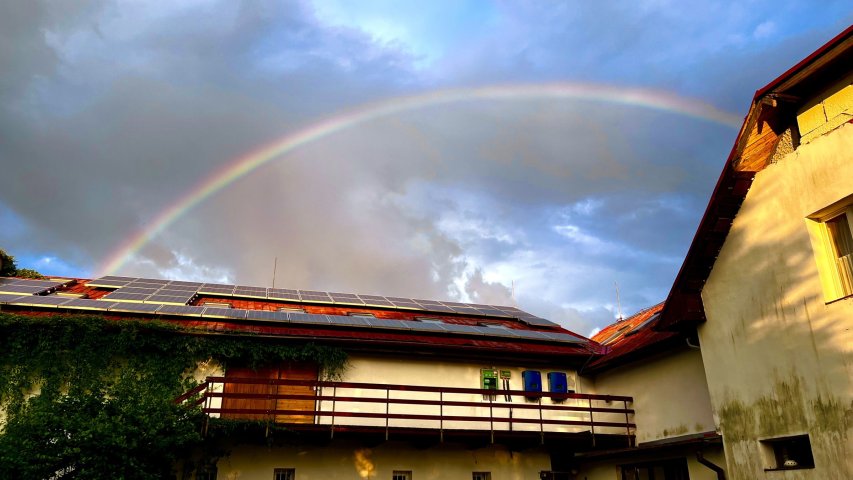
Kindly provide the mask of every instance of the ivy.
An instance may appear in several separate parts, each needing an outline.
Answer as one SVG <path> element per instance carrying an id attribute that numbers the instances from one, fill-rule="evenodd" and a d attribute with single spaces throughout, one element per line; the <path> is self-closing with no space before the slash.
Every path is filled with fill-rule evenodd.
<path id="1" fill-rule="evenodd" d="M 0 478 L 61 478 L 65 479 L 136 478 L 170 478 L 176 460 L 188 457 L 206 443 L 201 437 L 202 412 L 173 404 L 173 399 L 196 384 L 190 374 L 200 362 L 212 359 L 226 365 L 231 363 L 255 367 L 287 361 L 310 361 L 318 363 L 326 378 L 338 378 L 345 367 L 346 355 L 339 349 L 314 344 L 290 345 L 250 335 L 229 336 L 204 334 L 166 322 L 130 320 L 113 321 L 97 315 L 23 316 L 0 312 L 0 409 L 7 414 L 0 434 Z"/>

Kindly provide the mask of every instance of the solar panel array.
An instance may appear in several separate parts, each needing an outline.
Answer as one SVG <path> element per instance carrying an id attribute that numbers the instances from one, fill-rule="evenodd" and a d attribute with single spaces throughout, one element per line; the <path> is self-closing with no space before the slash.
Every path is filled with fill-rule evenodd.
<path id="1" fill-rule="evenodd" d="M 49 280 L 20 279 L 16 278 L 0 278 L 0 294 L 24 294 L 37 295 L 51 292 L 63 285 L 63 283 Z"/>
<path id="2" fill-rule="evenodd" d="M 454 334 L 476 336 L 510 338 L 539 341 L 569 343 L 585 343 L 584 339 L 567 333 L 534 331 L 521 329 L 483 327 L 448 323 L 428 322 L 334 315 L 326 315 L 291 312 L 248 310 L 200 306 L 121 302 L 50 296 L 0 294 L 0 304 L 49 308 L 96 310 L 110 312 L 189 316 L 216 319 L 241 320 L 311 326 L 337 326 L 373 329 Z"/>
<path id="3" fill-rule="evenodd" d="M 106 276 L 88 282 L 89 286 L 112 288 L 118 288 L 115 292 L 105 295 L 104 299 L 125 302 L 159 303 L 176 305 L 189 303 L 194 294 L 228 297 L 350 306 L 389 308 L 403 310 L 458 314 L 504 318 L 515 318 L 530 325 L 553 328 L 559 326 L 552 322 L 530 314 L 514 307 L 428 300 L 399 297 L 391 297 L 322 291 L 272 288 L 213 283 L 184 282 L 115 276 Z M 176 290 L 193 295 L 185 296 L 175 295 Z M 168 298 L 170 295 L 182 298 Z M 180 302 L 183 297 L 186 301 Z"/>

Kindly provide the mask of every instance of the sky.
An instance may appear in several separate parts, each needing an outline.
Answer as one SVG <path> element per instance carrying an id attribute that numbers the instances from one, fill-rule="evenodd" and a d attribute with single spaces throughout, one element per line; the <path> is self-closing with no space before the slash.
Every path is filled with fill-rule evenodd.
<path id="1" fill-rule="evenodd" d="M 853 22 L 850 2 L 762 0 L 732 2 L 641 0 L 632 2 L 344 1 L 18 1 L 0 2 L 0 247 L 16 257 L 18 266 L 53 275 L 81 277 L 114 274 L 304 289 L 513 305 L 585 334 L 666 298 L 754 93 Z"/>

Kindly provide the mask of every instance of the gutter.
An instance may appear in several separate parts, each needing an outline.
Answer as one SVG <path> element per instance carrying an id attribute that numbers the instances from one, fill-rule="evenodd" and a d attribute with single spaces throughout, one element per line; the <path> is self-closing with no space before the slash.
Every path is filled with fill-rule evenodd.
<path id="1" fill-rule="evenodd" d="M 726 477 L 724 469 L 710 461 L 705 458 L 701 450 L 697 450 L 696 455 L 697 461 L 704 466 L 714 471 L 717 476 L 717 480 L 726 480 Z"/>

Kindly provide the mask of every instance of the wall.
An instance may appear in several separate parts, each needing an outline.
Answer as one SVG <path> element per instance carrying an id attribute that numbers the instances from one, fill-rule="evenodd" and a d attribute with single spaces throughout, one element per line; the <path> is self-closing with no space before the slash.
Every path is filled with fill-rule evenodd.
<path id="1" fill-rule="evenodd" d="M 492 368 L 511 371 L 510 390 L 522 390 L 522 370 L 533 369 L 542 371 L 543 389 L 547 390 L 547 371 L 565 371 L 569 377 L 576 377 L 574 371 L 556 366 L 550 369 L 513 364 L 493 364 L 443 360 L 439 358 L 415 359 L 358 354 L 350 356 L 349 365 L 341 381 L 348 382 L 464 388 L 480 388 L 481 368 Z M 508 402 L 503 395 L 496 394 L 492 403 L 478 394 L 444 394 L 443 401 L 479 402 L 483 407 L 461 407 L 445 406 L 442 410 L 436 405 L 391 405 L 390 413 L 397 413 L 458 416 L 473 416 L 488 419 L 491 412 L 494 417 L 507 417 L 511 415 L 515 419 L 539 419 L 539 409 L 510 408 L 515 405 L 537 404 L 517 395 Z M 438 421 L 422 420 L 398 420 L 390 420 L 390 426 L 403 427 L 414 426 L 430 428 L 496 430 L 506 430 L 510 429 L 509 423 L 469 422 L 445 422 L 441 426 Z M 385 413 L 385 403 L 372 404 L 357 402 L 336 402 L 334 408 L 338 411 Z M 543 415 L 545 419 L 568 420 L 587 420 L 589 415 L 585 412 L 562 412 L 546 410 Z M 334 393 L 338 396 L 374 397 L 385 398 L 385 390 L 339 389 Z M 389 397 L 437 401 L 441 399 L 438 393 L 392 391 Z M 359 425 L 384 425 L 384 419 L 356 418 L 341 417 L 335 420 L 336 424 Z M 588 431 L 590 427 L 545 425 L 545 431 Z M 539 423 L 512 423 L 513 431 L 540 431 Z M 604 414 L 597 414 L 596 421 L 624 421 L 624 414 L 619 418 L 611 418 Z M 587 405 L 586 400 L 567 400 L 559 405 Z M 328 400 L 319 405 L 321 410 L 330 411 L 333 407 Z M 574 386 L 578 393 L 584 393 L 585 383 Z M 329 424 L 331 417 L 320 417 L 319 423 Z M 542 399 L 542 405 L 552 405 L 552 399 Z M 625 433 L 610 428 L 609 433 Z M 334 392 L 324 391 L 328 396 Z"/>
<path id="2" fill-rule="evenodd" d="M 634 420 L 637 425 L 636 436 L 638 444 L 661 439 L 716 430 L 700 351 L 685 348 L 679 352 L 622 366 L 598 375 L 595 379 L 595 390 L 602 393 L 633 396 L 635 413 Z"/>
<path id="3" fill-rule="evenodd" d="M 708 321 L 698 329 L 712 404 L 724 437 L 730 480 L 767 478 L 839 480 L 853 478 L 853 383 L 852 351 L 853 299 L 848 298 L 826 304 L 806 217 L 853 193 L 853 125 L 846 124 L 826 135 L 815 138 L 757 174 L 705 286 L 702 295 Z M 759 439 L 805 433 L 809 434 L 816 469 L 764 472 L 770 461 L 763 455 Z"/>
<path id="4" fill-rule="evenodd" d="M 273 468 L 296 468 L 296 479 L 303 480 L 349 479 L 391 479 L 393 470 L 411 470 L 413 480 L 470 479 L 472 472 L 490 471 L 492 480 L 519 480 L 538 479 L 540 471 L 549 470 L 550 462 L 548 453 L 534 449 L 517 453 L 498 446 L 476 449 L 468 449 L 451 445 L 439 445 L 429 448 L 416 449 L 405 443 L 391 442 L 369 449 L 353 443 L 336 441 L 324 446 L 291 446 L 263 448 L 247 446 L 237 446 L 230 448 L 230 455 L 218 460 L 218 480 L 268 480 L 273 478 Z"/>

